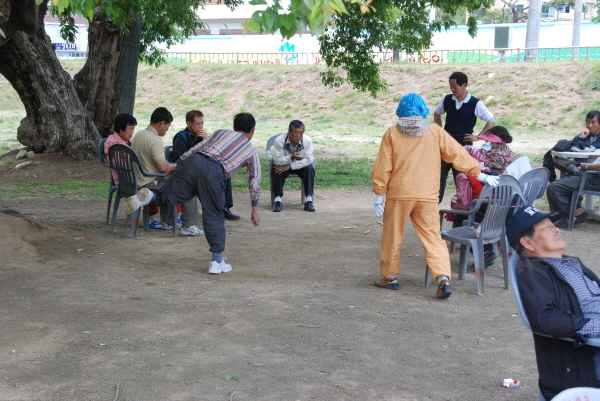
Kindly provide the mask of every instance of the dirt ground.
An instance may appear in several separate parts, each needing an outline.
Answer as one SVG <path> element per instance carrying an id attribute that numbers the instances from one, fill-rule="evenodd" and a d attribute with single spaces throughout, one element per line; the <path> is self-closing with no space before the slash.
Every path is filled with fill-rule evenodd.
<path id="1" fill-rule="evenodd" d="M 172 237 L 170 233 L 141 231 L 138 240 L 125 240 L 123 220 L 114 228 L 104 224 L 105 203 L 57 200 L 24 201 L 0 204 L 0 286 L 0 400 L 107 400 L 314 401 L 537 400 L 537 373 L 531 336 L 518 320 L 510 292 L 503 289 L 500 269 L 491 269 L 483 296 L 475 296 L 472 277 L 455 283 L 455 295 L 447 302 L 432 299 L 432 290 L 423 288 L 424 261 L 422 249 L 410 227 L 403 253 L 401 291 L 380 290 L 370 285 L 377 277 L 377 247 L 381 229 L 372 215 L 370 193 L 353 191 L 321 191 L 316 198 L 317 213 L 311 214 L 301 211 L 298 192 L 289 193 L 284 213 L 274 214 L 263 204 L 261 225 L 255 229 L 249 221 L 247 193 L 234 194 L 242 220 L 228 225 L 227 258 L 234 268 L 232 273 L 212 277 L 206 273 L 209 257 L 205 238 Z M 571 253 L 579 255 L 597 272 L 599 224 L 587 223 L 566 235 Z M 503 389 L 500 380 L 510 377 L 523 381 L 519 389 Z"/>

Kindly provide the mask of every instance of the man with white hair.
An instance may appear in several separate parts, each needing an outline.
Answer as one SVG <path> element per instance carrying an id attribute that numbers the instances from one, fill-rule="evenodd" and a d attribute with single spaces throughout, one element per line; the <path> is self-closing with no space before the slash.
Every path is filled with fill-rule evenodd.
<path id="1" fill-rule="evenodd" d="M 395 290 L 399 289 L 398 277 L 399 273 L 400 251 L 403 240 L 406 219 L 410 218 L 426 251 L 426 261 L 434 279 L 437 283 L 436 296 L 441 299 L 447 299 L 451 294 L 450 279 L 451 273 L 448 249 L 441 237 L 438 204 L 441 165 L 442 161 L 451 164 L 459 171 L 476 177 L 481 181 L 494 186 L 498 184 L 498 178 L 481 173 L 479 163 L 467 153 L 463 147 L 438 125 L 425 123 L 429 110 L 422 97 L 412 92 L 402 97 L 396 111 L 398 119 L 395 125 L 387 129 L 382 139 L 378 155 L 373 168 L 373 191 L 376 195 L 374 203 L 376 217 L 383 217 L 383 234 L 380 251 L 380 280 L 375 283 L 377 287 Z"/>

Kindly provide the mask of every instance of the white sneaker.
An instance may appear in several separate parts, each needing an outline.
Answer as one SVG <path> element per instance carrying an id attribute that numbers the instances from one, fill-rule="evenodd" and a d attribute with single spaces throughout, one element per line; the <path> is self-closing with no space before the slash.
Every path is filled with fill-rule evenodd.
<path id="1" fill-rule="evenodd" d="M 216 274 L 227 273 L 232 271 L 232 266 L 223 261 L 221 263 L 215 262 L 217 261 L 212 261 L 209 266 L 208 273 L 211 274 Z"/>
<path id="2" fill-rule="evenodd" d="M 204 235 L 204 231 L 193 224 L 192 226 L 186 227 L 181 228 L 181 235 L 186 236 L 199 236 Z"/>
<path id="3" fill-rule="evenodd" d="M 221 268 L 221 264 L 215 261 L 212 261 L 209 266 L 208 273 L 211 274 L 221 274 L 222 272 Z"/>
<path id="4" fill-rule="evenodd" d="M 227 273 L 232 271 L 232 267 L 229 263 L 228 265 L 224 260 L 220 263 L 221 272 L 223 273 Z"/>

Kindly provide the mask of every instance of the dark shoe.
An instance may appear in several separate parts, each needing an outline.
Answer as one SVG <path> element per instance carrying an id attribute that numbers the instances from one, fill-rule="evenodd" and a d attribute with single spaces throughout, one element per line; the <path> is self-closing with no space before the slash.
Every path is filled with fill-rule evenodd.
<path id="1" fill-rule="evenodd" d="M 309 202 L 305 202 L 304 207 L 304 211 L 311 212 L 315 212 L 315 209 L 312 201 L 307 201 Z"/>
<path id="2" fill-rule="evenodd" d="M 452 288 L 451 288 L 449 280 L 446 278 L 444 278 L 440 280 L 438 287 L 436 291 L 436 298 L 441 299 L 446 299 L 450 297 L 452 293 Z"/>
<path id="3" fill-rule="evenodd" d="M 399 284 L 397 279 L 389 279 L 383 278 L 379 281 L 376 281 L 374 284 L 376 287 L 381 288 L 393 290 L 398 290 L 400 289 Z"/>
<path id="4" fill-rule="evenodd" d="M 272 211 L 275 212 L 281 212 L 282 208 L 282 202 L 278 201 L 275 201 L 273 205 L 273 207 Z"/>
<path id="5" fill-rule="evenodd" d="M 491 252 L 489 253 L 485 253 L 484 256 L 484 267 L 487 268 L 493 265 L 494 265 L 495 262 L 497 258 L 497 256 L 495 252 Z"/>
<path id="6" fill-rule="evenodd" d="M 231 221 L 235 221 L 240 219 L 240 216 L 235 214 L 229 209 L 225 209 L 225 211 L 224 215 L 225 219 Z"/>

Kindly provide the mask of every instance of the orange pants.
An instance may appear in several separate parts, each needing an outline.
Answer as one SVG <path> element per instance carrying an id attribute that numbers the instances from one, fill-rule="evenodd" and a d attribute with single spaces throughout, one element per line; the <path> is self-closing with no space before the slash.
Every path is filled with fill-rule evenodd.
<path id="1" fill-rule="evenodd" d="M 440 233 L 439 211 L 437 201 L 390 200 L 386 200 L 383 221 L 383 233 L 380 251 L 380 273 L 382 277 L 391 278 L 397 277 L 400 271 L 400 252 L 404 237 L 405 223 L 409 216 L 426 251 L 426 261 L 434 278 L 440 275 L 451 277 L 450 259 L 447 246 Z"/>

